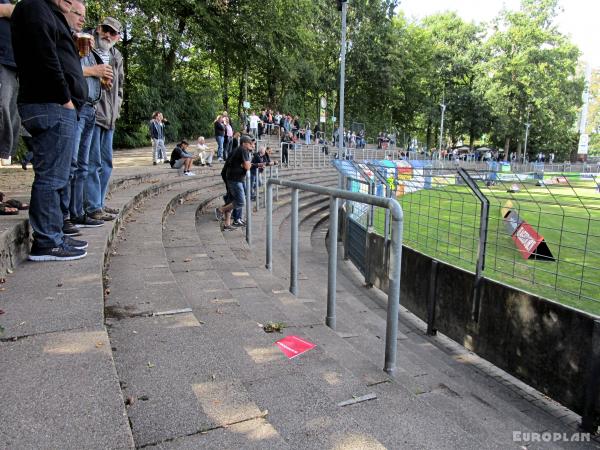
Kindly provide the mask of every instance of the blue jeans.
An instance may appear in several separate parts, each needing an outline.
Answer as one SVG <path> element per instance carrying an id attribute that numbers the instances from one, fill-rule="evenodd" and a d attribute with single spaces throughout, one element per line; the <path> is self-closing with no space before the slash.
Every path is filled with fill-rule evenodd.
<path id="1" fill-rule="evenodd" d="M 223 152 L 224 136 L 215 136 L 218 147 L 217 150 L 217 157 L 221 159 L 223 158 Z"/>
<path id="2" fill-rule="evenodd" d="M 112 148 L 114 129 L 105 129 L 95 124 L 91 141 L 89 157 L 88 174 L 85 186 L 85 194 L 86 212 L 91 213 L 97 211 L 103 208 L 109 182 L 113 167 L 112 162 L 113 149 Z"/>
<path id="3" fill-rule="evenodd" d="M 84 105 L 80 111 L 75 143 L 75 152 L 71 164 L 71 176 L 72 180 L 70 188 L 70 197 L 69 210 L 71 218 L 84 216 L 84 187 L 87 178 L 90 148 L 95 122 L 96 109 L 89 105 Z M 64 203 L 63 205 L 63 213 L 65 212 Z"/>
<path id="4" fill-rule="evenodd" d="M 19 111 L 23 126 L 32 136 L 29 142 L 30 149 L 33 153 L 33 164 L 35 172 L 35 176 L 31 191 L 29 217 L 36 246 L 43 248 L 61 246 L 64 236 L 62 232 L 63 222 L 63 216 L 60 203 L 60 192 L 67 184 L 69 177 L 71 159 L 75 142 L 75 132 L 77 124 L 77 112 L 54 103 L 42 103 L 40 104 L 19 104 Z"/>
<path id="5" fill-rule="evenodd" d="M 232 203 L 233 203 L 234 208 L 239 208 L 244 207 L 245 203 L 245 195 L 244 182 L 242 182 L 227 180 L 228 189 Z"/>

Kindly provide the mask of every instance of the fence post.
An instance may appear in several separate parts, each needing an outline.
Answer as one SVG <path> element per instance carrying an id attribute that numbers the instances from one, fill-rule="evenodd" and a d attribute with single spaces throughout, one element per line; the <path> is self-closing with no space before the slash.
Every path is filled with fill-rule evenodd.
<path id="1" fill-rule="evenodd" d="M 272 223 L 273 201 L 273 184 L 267 182 L 266 205 L 266 262 L 265 266 L 267 270 L 272 271 Z"/>
<path id="2" fill-rule="evenodd" d="M 290 274 L 290 291 L 293 295 L 297 295 L 298 289 L 298 244 L 299 232 L 298 228 L 299 224 L 298 213 L 299 202 L 298 189 L 293 187 L 291 194 L 292 203 L 291 204 L 292 211 L 291 212 L 291 251 Z"/>
<path id="3" fill-rule="evenodd" d="M 458 173 L 472 191 L 481 202 L 480 227 L 480 233 L 478 245 L 478 255 L 476 267 L 476 274 L 472 305 L 472 317 L 473 321 L 478 322 L 479 318 L 481 299 L 481 283 L 483 276 L 483 272 L 485 265 L 485 258 L 487 241 L 487 237 L 489 213 L 489 201 L 481 191 L 474 180 L 470 176 L 463 168 L 458 168 Z"/>
<path id="4" fill-rule="evenodd" d="M 432 260 L 431 268 L 429 289 L 428 293 L 427 312 L 427 330 L 426 334 L 430 336 L 434 336 L 437 334 L 437 330 L 435 327 L 435 315 L 437 292 L 437 283 L 438 261 Z"/>
<path id="5" fill-rule="evenodd" d="M 600 424 L 600 416 L 596 411 L 599 405 L 598 404 L 600 372 L 600 320 L 594 320 L 591 344 L 591 353 L 589 357 L 589 365 L 585 388 L 585 401 L 581 424 L 581 427 L 585 432 L 596 433 Z"/>
<path id="6" fill-rule="evenodd" d="M 338 233 L 338 199 L 332 195 L 330 198 L 329 213 L 329 250 L 328 273 L 327 315 L 326 318 L 326 325 L 335 330 L 336 328 L 336 313 L 335 309 L 336 303 L 336 285 Z"/>
<path id="7" fill-rule="evenodd" d="M 246 240 L 250 248 L 252 244 L 251 241 L 252 215 L 251 192 L 251 173 L 250 169 L 246 174 L 246 181 L 245 185 L 246 191 Z"/>

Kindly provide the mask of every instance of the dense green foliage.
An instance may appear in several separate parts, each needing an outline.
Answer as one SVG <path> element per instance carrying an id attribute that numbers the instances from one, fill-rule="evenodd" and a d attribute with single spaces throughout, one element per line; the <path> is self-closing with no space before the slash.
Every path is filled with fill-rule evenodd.
<path id="1" fill-rule="evenodd" d="M 579 52 L 554 26 L 558 0 L 523 0 L 519 12 L 503 12 L 492 24 L 478 25 L 466 22 L 450 12 L 429 17 L 421 22 L 407 21 L 397 0 L 353 0 L 349 3 L 346 102 L 346 124 L 365 123 L 370 138 L 383 130 L 397 130 L 404 146 L 413 138 L 430 147 L 436 146 L 440 123 L 440 101 L 447 103 L 444 144 L 485 143 L 520 152 L 524 138 L 524 122 L 530 121 L 529 151 L 552 151 L 565 158 L 577 145 L 576 123 L 584 81 L 576 70 Z M 153 110 L 162 110 L 171 123 L 167 130 L 169 140 L 211 133 L 212 121 L 219 111 L 226 110 L 236 119 L 241 112 L 246 93 L 253 108 L 267 107 L 296 114 L 315 123 L 319 113 L 318 99 L 324 95 L 328 101 L 328 117 L 337 116 L 338 98 L 340 15 L 332 0 L 272 0 L 265 2 L 245 0 L 104 0 L 88 1 L 88 21 L 91 26 L 107 15 L 113 15 L 127 24 L 120 47 L 126 61 L 126 100 L 116 136 L 116 146 L 132 146 L 147 143 L 146 124 Z"/>

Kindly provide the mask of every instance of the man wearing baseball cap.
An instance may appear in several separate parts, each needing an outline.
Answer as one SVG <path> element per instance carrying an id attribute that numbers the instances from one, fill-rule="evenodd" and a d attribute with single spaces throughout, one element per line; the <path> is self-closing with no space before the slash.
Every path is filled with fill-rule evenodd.
<path id="1" fill-rule="evenodd" d="M 226 169 L 225 178 L 227 186 L 228 199 L 228 203 L 221 208 L 216 208 L 215 213 L 218 218 L 223 217 L 224 221 L 222 226 L 224 230 L 233 230 L 231 223 L 231 214 L 233 209 L 242 208 L 245 204 L 245 196 L 244 183 L 247 171 L 251 169 L 251 164 L 252 152 L 255 145 L 255 141 L 250 135 L 242 135 L 240 138 L 240 144 L 233 152 L 232 156 L 226 161 Z"/>
<path id="2" fill-rule="evenodd" d="M 105 199 L 110 178 L 112 172 L 113 140 L 116 120 L 119 116 L 123 98 L 123 85 L 124 75 L 122 54 L 113 46 L 119 41 L 122 31 L 122 24 L 115 18 L 107 17 L 98 26 L 94 33 L 96 41 L 95 49 L 105 64 L 109 64 L 113 71 L 113 77 L 101 80 L 103 91 L 96 110 L 96 122 L 91 141 L 88 170 L 85 191 L 86 214 L 94 220 L 113 220 L 119 211 L 105 206 Z"/>

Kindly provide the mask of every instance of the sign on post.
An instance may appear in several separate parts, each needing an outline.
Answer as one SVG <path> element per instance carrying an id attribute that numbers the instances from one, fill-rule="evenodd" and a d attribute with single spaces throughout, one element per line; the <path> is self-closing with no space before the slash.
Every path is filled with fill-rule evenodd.
<path id="1" fill-rule="evenodd" d="M 515 210 L 511 201 L 507 201 L 501 211 L 506 226 L 519 251 L 524 259 L 536 259 L 550 261 L 555 260 L 543 236 L 538 233 L 534 228 L 519 216 L 517 211 Z"/>

